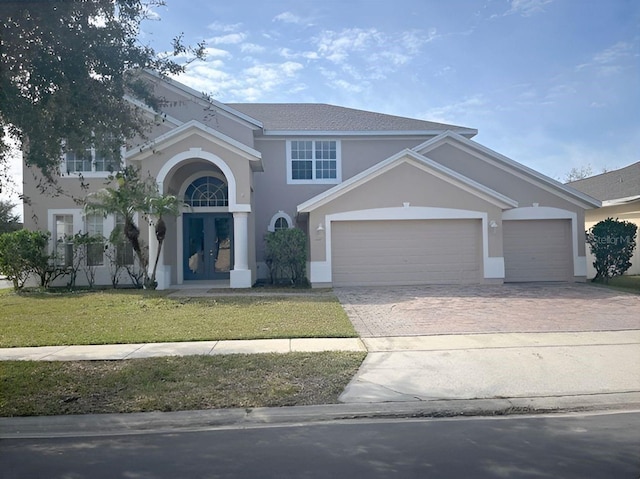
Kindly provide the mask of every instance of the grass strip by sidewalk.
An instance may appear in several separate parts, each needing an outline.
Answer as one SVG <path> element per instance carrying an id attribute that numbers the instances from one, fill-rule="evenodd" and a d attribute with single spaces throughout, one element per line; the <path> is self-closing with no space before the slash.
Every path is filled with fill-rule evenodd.
<path id="1" fill-rule="evenodd" d="M 358 337 L 335 295 L 330 294 L 277 296 L 224 296 L 200 298 L 168 298 L 165 291 L 113 290 L 66 293 L 16 293 L 3 289 L 0 293 L 0 347 L 107 344 L 240 339 L 260 339 L 305 337 Z"/>
<path id="2" fill-rule="evenodd" d="M 605 283 L 601 281 L 593 282 L 591 284 L 599 286 L 605 286 L 613 289 L 630 292 L 636 293 L 640 293 L 640 275 L 622 275 L 610 279 L 608 283 Z"/>
<path id="3" fill-rule="evenodd" d="M 111 361 L 44 362 L 7 361 L 0 364 L 0 416 L 37 416 L 46 415 L 194 410 L 241 407 L 269 407 L 336 403 L 338 397 L 357 370 L 366 354 L 345 352 L 170 357 Z"/>

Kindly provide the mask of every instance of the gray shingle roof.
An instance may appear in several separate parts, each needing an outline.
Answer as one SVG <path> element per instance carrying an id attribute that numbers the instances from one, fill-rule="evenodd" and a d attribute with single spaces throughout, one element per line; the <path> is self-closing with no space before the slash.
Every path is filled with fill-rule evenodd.
<path id="1" fill-rule="evenodd" d="M 226 105 L 262 122 L 265 131 L 335 131 L 340 132 L 363 131 L 367 132 L 380 131 L 439 131 L 452 130 L 462 134 L 475 134 L 476 130 L 458 126 L 415 119 L 325 104 L 289 103 L 235 103 Z"/>
<path id="2" fill-rule="evenodd" d="M 635 196 L 640 195 L 640 161 L 626 167 L 572 182 L 568 183 L 568 185 L 582 192 L 602 201 L 606 201 Z"/>

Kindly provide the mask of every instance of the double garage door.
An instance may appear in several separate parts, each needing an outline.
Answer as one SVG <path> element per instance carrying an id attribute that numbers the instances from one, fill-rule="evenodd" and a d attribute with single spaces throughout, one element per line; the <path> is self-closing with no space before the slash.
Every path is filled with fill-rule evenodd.
<path id="1" fill-rule="evenodd" d="M 445 220 L 341 221 L 332 223 L 332 278 L 334 286 L 436 284 L 453 284 L 478 283 L 483 281 L 481 220 L 456 220 Z M 550 281 L 569 281 L 573 277 L 571 229 L 570 220 L 519 220 L 503 221 L 503 248 L 505 267 L 505 282 Z"/>
<path id="2" fill-rule="evenodd" d="M 334 286 L 361 285 L 455 284 L 480 282 L 482 277 L 481 220 L 451 220 L 343 221 L 332 223 L 332 264 L 333 282 Z"/>

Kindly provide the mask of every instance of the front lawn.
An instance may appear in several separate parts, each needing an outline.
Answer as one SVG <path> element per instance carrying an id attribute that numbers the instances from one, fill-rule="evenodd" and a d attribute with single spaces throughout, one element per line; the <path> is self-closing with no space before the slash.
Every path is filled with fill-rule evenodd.
<path id="1" fill-rule="evenodd" d="M 211 340 L 286 338 L 301 337 L 357 337 L 356 333 L 335 296 L 331 294 L 317 294 L 269 296 L 242 295 L 199 298 L 167 298 L 167 291 L 113 290 L 66 293 L 43 293 L 33 292 L 17 293 L 4 289 L 0 293 L 0 347 L 136 343 Z"/>
<path id="2" fill-rule="evenodd" d="M 118 361 L 36 362 L 28 361 L 5 361 L 0 366 L 0 416 L 39 416 L 44 415 L 193 410 L 238 407 L 246 408 L 325 404 L 335 403 L 365 357 L 365 353 L 325 352 L 309 353 L 201 356 L 153 358 Z"/>

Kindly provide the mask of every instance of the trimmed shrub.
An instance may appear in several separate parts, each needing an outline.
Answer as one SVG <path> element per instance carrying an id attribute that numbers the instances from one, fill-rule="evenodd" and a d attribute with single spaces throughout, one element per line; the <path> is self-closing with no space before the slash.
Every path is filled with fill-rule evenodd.
<path id="1" fill-rule="evenodd" d="M 593 265 L 597 271 L 593 281 L 600 280 L 607 282 L 611 278 L 621 275 L 631 267 L 631 258 L 636 245 L 637 226 L 631 222 L 615 220 L 609 217 L 593 226 L 590 230 L 586 231 L 587 241 L 595 258 Z"/>
<path id="2" fill-rule="evenodd" d="M 265 238 L 266 242 L 266 262 L 270 271 L 270 279 L 273 284 L 289 284 L 299 286 L 309 284 L 306 275 L 307 247 L 307 238 L 302 230 L 295 228 L 291 228 L 268 233 Z"/>

